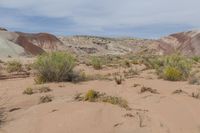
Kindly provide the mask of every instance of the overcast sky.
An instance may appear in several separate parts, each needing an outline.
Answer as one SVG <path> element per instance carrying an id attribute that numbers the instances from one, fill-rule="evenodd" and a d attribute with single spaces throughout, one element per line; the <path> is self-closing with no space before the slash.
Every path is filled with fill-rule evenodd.
<path id="1" fill-rule="evenodd" d="M 0 0 L 0 27 L 4 27 L 13 31 L 36 32 L 51 32 L 58 35 L 75 35 L 79 34 L 111 36 L 124 36 L 148 38 L 155 38 L 166 35 L 171 33 L 200 28 L 200 0 Z"/>

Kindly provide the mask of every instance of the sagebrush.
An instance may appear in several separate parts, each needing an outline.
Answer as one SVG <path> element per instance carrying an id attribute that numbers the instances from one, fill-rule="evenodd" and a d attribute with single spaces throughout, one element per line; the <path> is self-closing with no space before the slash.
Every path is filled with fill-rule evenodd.
<path id="1" fill-rule="evenodd" d="M 68 81 L 72 81 L 73 75 L 73 69 L 75 66 L 75 59 L 71 54 L 63 52 L 53 52 L 51 53 L 46 53 L 38 57 L 34 65 L 34 67 L 37 71 L 37 75 L 36 82 L 40 83 L 49 82 L 57 82 Z"/>

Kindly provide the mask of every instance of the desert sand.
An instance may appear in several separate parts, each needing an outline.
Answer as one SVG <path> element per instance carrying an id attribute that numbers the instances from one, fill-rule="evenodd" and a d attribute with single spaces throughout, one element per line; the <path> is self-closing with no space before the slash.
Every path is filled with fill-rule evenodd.
<path id="1" fill-rule="evenodd" d="M 24 95 L 23 91 L 28 87 L 42 86 L 40 85 L 36 85 L 34 81 L 34 77 L 9 79 L 0 81 L 0 91 L 1 95 L 4 100 L 4 106 L 7 111 L 7 121 L 2 126 L 0 130 L 1 133 L 200 133 L 200 119 L 199 115 L 200 109 L 200 100 L 190 96 L 193 93 L 200 91 L 198 85 L 190 85 L 185 81 L 172 82 L 159 79 L 155 76 L 151 70 L 146 70 L 139 75 L 133 78 L 125 80 L 121 85 L 117 85 L 114 81 L 104 80 L 98 80 L 75 83 L 62 82 L 60 83 L 49 83 L 41 85 L 43 86 L 47 86 L 53 90 L 47 93 L 46 94 L 53 96 L 53 102 L 47 103 L 39 104 L 39 97 L 44 94 L 38 93 L 31 95 Z M 104 103 L 75 101 L 74 96 L 78 93 L 85 93 L 91 89 L 108 94 L 109 95 L 122 97 L 127 100 L 131 110 L 127 110 L 118 106 L 107 103 Z M 90 67 L 85 67 L 85 72 L 100 73 L 112 73 L 114 70 L 107 68 L 100 70 L 95 70 Z M 141 93 L 141 86 L 150 87 L 157 90 L 158 94 L 147 92 Z M 178 93 L 172 93 L 177 90 L 181 90 L 184 92 Z M 139 84 L 136 86 L 133 84 Z"/>

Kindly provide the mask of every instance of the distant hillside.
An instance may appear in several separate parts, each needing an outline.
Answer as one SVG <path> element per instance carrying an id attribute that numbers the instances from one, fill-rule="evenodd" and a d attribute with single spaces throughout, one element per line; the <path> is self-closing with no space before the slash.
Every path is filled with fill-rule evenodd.
<path id="1" fill-rule="evenodd" d="M 170 36 L 164 37 L 160 39 L 162 43 L 159 44 L 159 50 L 163 51 L 164 54 L 169 54 L 175 52 L 179 52 L 183 54 L 191 56 L 194 55 L 200 55 L 200 31 L 196 30 L 198 31 L 191 31 L 178 33 L 169 35 Z"/>
<path id="2" fill-rule="evenodd" d="M 92 36 L 66 36 L 68 37 L 63 36 L 55 37 L 57 36 L 47 33 L 38 33 L 30 34 L 32 33 L 12 32 L 7 31 L 5 28 L 0 28 L 0 39 L 1 37 L 0 45 L 1 51 L 0 56 L 6 56 L 10 55 L 15 56 L 33 56 L 41 54 L 45 52 L 56 51 L 69 51 L 79 56 L 92 55 L 120 55 L 129 53 L 141 55 L 142 54 L 160 54 L 158 55 L 166 54 L 170 54 L 176 52 L 180 52 L 183 54 L 191 56 L 194 55 L 200 55 L 200 31 L 191 31 L 178 33 L 169 35 L 158 40 L 145 39 L 129 38 L 112 38 Z M 15 50 L 19 50 L 20 47 L 20 52 Z M 14 50 L 15 52 L 10 52 Z M 11 53 L 16 53 L 12 55 Z M 19 47 L 16 49 L 14 48 Z"/>

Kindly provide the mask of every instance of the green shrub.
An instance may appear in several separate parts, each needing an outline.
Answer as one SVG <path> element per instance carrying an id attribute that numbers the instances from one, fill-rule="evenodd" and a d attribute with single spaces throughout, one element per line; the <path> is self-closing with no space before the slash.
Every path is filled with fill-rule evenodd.
<path id="1" fill-rule="evenodd" d="M 163 62 L 161 66 L 160 64 L 160 67 L 156 67 L 157 72 L 160 77 L 165 79 L 168 80 L 174 81 L 181 80 L 186 80 L 189 76 L 191 68 L 191 66 L 190 64 L 192 63 L 190 59 L 189 61 L 189 58 L 187 58 L 178 54 L 174 54 L 172 55 L 167 56 L 163 57 L 162 58 Z"/>
<path id="2" fill-rule="evenodd" d="M 11 73 L 12 72 L 18 72 L 22 71 L 22 64 L 18 61 L 15 60 L 7 62 L 7 67 L 6 68 L 7 72 Z"/>
<path id="3" fill-rule="evenodd" d="M 164 64 L 164 57 L 160 57 L 155 56 L 151 57 L 143 57 L 142 61 L 145 66 L 149 69 L 156 69 L 163 66 Z"/>
<path id="4" fill-rule="evenodd" d="M 102 69 L 102 62 L 100 58 L 96 57 L 92 57 L 91 62 L 91 64 L 95 70 L 96 68 L 97 70 Z"/>
<path id="5" fill-rule="evenodd" d="M 168 66 L 170 67 L 165 67 L 163 71 L 163 75 L 164 79 L 172 81 L 182 80 L 183 79 L 182 76 L 183 76 L 180 70 L 174 67 L 172 67 Z"/>
<path id="6" fill-rule="evenodd" d="M 62 52 L 55 52 L 51 53 L 47 53 L 42 55 L 38 57 L 34 65 L 34 66 L 38 73 L 36 80 L 35 78 L 36 83 L 53 82 L 72 81 L 73 69 L 75 66 L 75 61 L 74 57 L 70 54 Z"/>
<path id="7" fill-rule="evenodd" d="M 200 57 L 198 56 L 193 56 L 192 59 L 193 60 L 196 62 L 200 62 Z"/>

